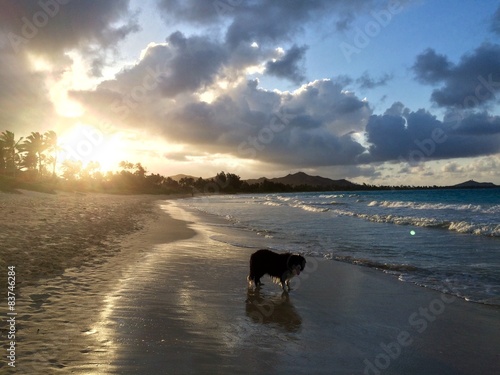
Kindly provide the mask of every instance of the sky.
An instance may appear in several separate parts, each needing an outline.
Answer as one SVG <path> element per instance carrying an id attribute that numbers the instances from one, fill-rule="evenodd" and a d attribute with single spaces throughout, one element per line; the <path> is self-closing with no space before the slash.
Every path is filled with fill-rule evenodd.
<path id="1" fill-rule="evenodd" d="M 103 170 L 112 170 L 122 160 L 143 164 L 149 172 L 169 176 L 181 173 L 207 178 L 221 171 L 239 174 L 242 178 L 277 177 L 300 171 L 331 178 L 385 185 L 447 185 L 471 179 L 500 183 L 500 2 L 489 0 L 108 0 L 1 0 L 0 27 L 0 131 L 11 130 L 18 137 L 54 129 L 58 135 L 62 150 L 60 160 L 98 161 Z"/>

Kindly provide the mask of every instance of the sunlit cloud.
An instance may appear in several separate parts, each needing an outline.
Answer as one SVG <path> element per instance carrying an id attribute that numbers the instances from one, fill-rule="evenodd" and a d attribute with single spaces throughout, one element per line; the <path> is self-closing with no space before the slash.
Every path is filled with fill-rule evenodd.
<path id="1" fill-rule="evenodd" d="M 21 137 L 35 131 L 55 130 L 67 145 L 86 141 L 84 129 L 98 129 L 107 148 L 94 147 L 88 156 L 79 155 L 83 162 L 97 161 L 107 168 L 124 159 L 151 165 L 150 170 L 165 173 L 183 168 L 215 174 L 218 168 L 237 168 L 241 174 L 260 175 L 259 169 L 277 172 L 300 169 L 324 171 L 333 177 L 367 178 L 372 180 L 399 179 L 403 174 L 429 181 L 440 173 L 459 178 L 472 170 L 464 165 L 475 165 L 477 173 L 489 178 L 499 152 L 500 122 L 498 95 L 499 46 L 491 36 L 497 34 L 498 6 L 490 4 L 472 10 L 469 4 L 460 4 L 455 10 L 472 22 L 492 20 L 460 46 L 442 29 L 447 22 L 432 24 L 432 32 L 415 26 L 407 21 L 436 6 L 429 2 L 404 1 L 404 10 L 392 15 L 391 21 L 368 39 L 353 61 L 346 61 L 339 46 L 351 35 L 363 30 L 375 11 L 382 12 L 388 4 L 375 0 L 356 2 L 346 0 L 307 2 L 300 5 L 259 0 L 235 7 L 234 12 L 220 13 L 210 4 L 197 0 L 136 3 L 114 0 L 84 6 L 79 1 L 61 5 L 45 25 L 27 36 L 21 18 L 31 19 L 41 8 L 36 2 L 16 1 L 0 15 L 3 28 L 0 32 L 0 122 Z M 13 33 L 25 39 L 18 49 L 11 46 Z M 401 38 L 412 38 L 419 34 L 420 43 L 401 43 Z M 438 43 L 432 37 L 439 31 L 448 42 Z"/>

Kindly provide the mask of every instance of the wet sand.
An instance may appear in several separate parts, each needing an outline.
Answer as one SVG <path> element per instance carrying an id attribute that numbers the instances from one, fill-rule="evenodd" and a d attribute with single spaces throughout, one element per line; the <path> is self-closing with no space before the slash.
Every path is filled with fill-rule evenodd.
<path id="1" fill-rule="evenodd" d="M 171 215 L 200 224 L 190 224 L 198 233 L 188 240 L 157 246 L 149 261 L 142 265 L 147 276 L 124 293 L 110 317 L 120 324 L 112 334 L 121 344 L 115 348 L 111 370 L 115 374 L 161 373 L 184 374 L 255 374 L 259 373 L 276 374 L 476 374 L 493 373 L 498 369 L 500 340 L 500 309 L 465 302 L 450 296 L 400 282 L 392 277 L 370 269 L 332 261 L 309 258 L 305 272 L 291 285 L 294 289 L 290 294 L 282 294 L 278 286 L 268 281 L 260 291 L 249 290 L 245 280 L 248 270 L 248 259 L 253 250 L 233 247 L 210 239 L 218 227 L 201 224 L 199 219 L 170 206 Z M 132 307 L 142 306 L 139 311 Z"/>
<path id="2" fill-rule="evenodd" d="M 168 215 L 154 207 L 142 218 L 141 228 L 117 240 L 118 250 L 104 262 L 67 268 L 62 274 L 22 288 L 18 306 L 18 367 L 15 372 L 0 361 L 0 373 L 73 374 L 289 374 L 475 374 L 496 373 L 500 360 L 500 309 L 466 302 L 453 297 L 404 283 L 374 270 L 328 260 L 309 258 L 305 271 L 292 282 L 292 292 L 282 295 L 278 286 L 267 281 L 260 291 L 247 288 L 248 258 L 254 250 L 234 247 L 211 239 L 218 229 L 208 218 L 196 217 L 179 209 L 173 203 L 163 202 Z"/>

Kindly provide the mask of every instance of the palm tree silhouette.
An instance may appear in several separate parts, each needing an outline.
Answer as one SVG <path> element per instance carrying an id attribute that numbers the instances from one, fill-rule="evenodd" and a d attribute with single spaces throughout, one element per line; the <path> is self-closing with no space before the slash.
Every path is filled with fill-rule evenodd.
<path id="1" fill-rule="evenodd" d="M 27 167 L 32 166 L 34 160 L 36 162 L 35 166 L 37 165 L 38 174 L 42 176 L 42 162 L 45 156 L 43 153 L 46 150 L 47 146 L 44 140 L 44 136 L 38 132 L 33 132 L 28 136 L 23 144 L 23 150 L 28 153 L 25 158 L 25 162 L 27 162 Z"/>
<path id="2" fill-rule="evenodd" d="M 58 139 L 57 135 L 54 131 L 50 130 L 52 131 L 48 131 L 44 134 L 44 138 L 47 151 L 51 153 L 51 155 L 49 159 L 52 165 L 52 176 L 54 179 L 56 175 L 55 170 L 56 172 L 57 159 L 59 151 L 61 151 L 61 147 L 58 144 Z"/>
<path id="3" fill-rule="evenodd" d="M 19 144 L 23 138 L 23 136 L 16 141 L 14 133 L 10 131 L 6 130 L 0 134 L 0 138 L 2 153 L 3 162 L 2 163 L 6 172 L 11 174 L 15 177 L 17 170 L 17 165 L 20 161 L 20 149 Z"/>
<path id="4" fill-rule="evenodd" d="M 3 140 L 0 139 L 0 174 L 4 174 L 5 172 L 5 148 Z"/>

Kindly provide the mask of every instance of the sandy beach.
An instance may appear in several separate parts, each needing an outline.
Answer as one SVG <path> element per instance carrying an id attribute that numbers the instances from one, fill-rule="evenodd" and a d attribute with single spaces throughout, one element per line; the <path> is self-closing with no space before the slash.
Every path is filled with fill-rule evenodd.
<path id="1" fill-rule="evenodd" d="M 305 271 L 292 282 L 292 292 L 285 294 L 267 279 L 260 292 L 247 288 L 248 258 L 254 250 L 235 247 L 212 239 L 219 229 L 214 218 L 196 216 L 177 207 L 174 202 L 148 196 L 123 196 L 25 193 L 21 195 L 0 194 L 1 213 L 10 212 L 10 219 L 2 214 L 1 223 L 2 246 L 1 259 L 2 278 L 7 279 L 6 266 L 15 262 L 19 286 L 16 304 L 16 368 L 9 367 L 3 354 L 0 363 L 0 374 L 286 374 L 479 374 L 496 373 L 500 360 L 500 312 L 498 308 L 466 302 L 457 298 L 405 283 L 375 270 L 334 261 L 308 257 Z M 1 297 L 2 345 L 7 348 L 6 299 Z"/>

